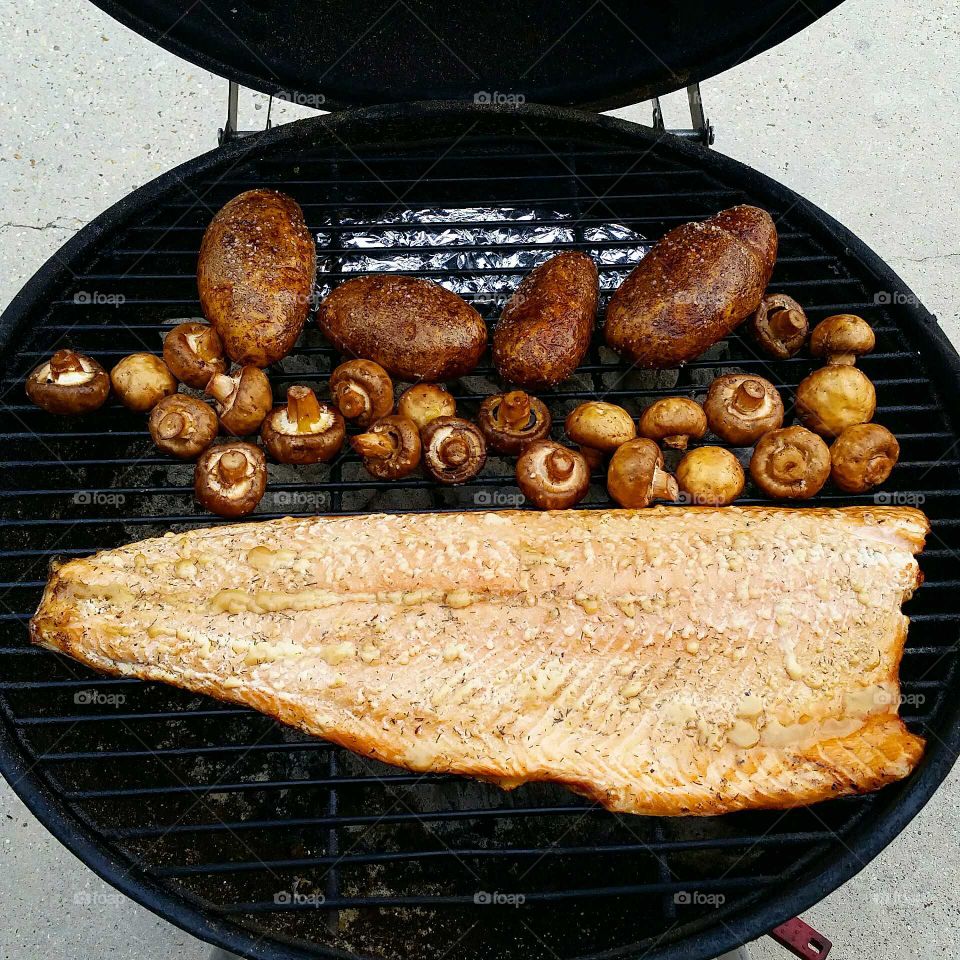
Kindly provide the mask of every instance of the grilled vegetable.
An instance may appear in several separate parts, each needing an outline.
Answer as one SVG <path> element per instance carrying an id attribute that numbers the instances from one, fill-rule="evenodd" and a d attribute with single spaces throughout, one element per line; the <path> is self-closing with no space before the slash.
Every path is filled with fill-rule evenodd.
<path id="1" fill-rule="evenodd" d="M 667 501 L 677 501 L 679 491 L 676 478 L 664 469 L 663 455 L 656 443 L 646 438 L 636 438 L 618 447 L 610 461 L 607 477 L 607 483 L 609 495 L 621 506 L 631 508 L 647 507 L 656 500 Z"/>
<path id="2" fill-rule="evenodd" d="M 198 286 L 203 314 L 216 330 L 230 359 L 238 363 L 264 367 L 289 354 L 301 332 L 309 311 L 316 270 L 316 248 L 297 202 L 278 191 L 259 189 L 242 193 L 227 203 L 213 218 L 203 237 L 198 260 Z"/>
<path id="3" fill-rule="evenodd" d="M 499 453 L 514 455 L 520 454 L 527 443 L 548 437 L 551 425 L 551 416 L 545 404 L 537 398 L 519 390 L 487 397 L 481 406 L 478 416 L 478 424 L 489 445 Z"/>
<path id="4" fill-rule="evenodd" d="M 264 495 L 267 481 L 267 469 L 264 453 L 258 446 L 242 441 L 235 441 L 210 448 L 196 464 L 194 479 L 195 495 L 198 502 L 216 514 L 228 518 L 237 518 L 248 514 L 253 511 Z"/>
<path id="5" fill-rule="evenodd" d="M 556 510 L 572 507 L 586 496 L 590 482 L 590 468 L 582 454 L 551 440 L 543 439 L 529 443 L 517 461 L 516 476 L 520 490 L 533 505 L 545 510 Z"/>
<path id="6" fill-rule="evenodd" d="M 218 419 L 211 407 L 197 398 L 183 394 L 174 394 L 163 399 L 152 409 L 148 422 L 148 428 L 154 443 L 161 451 L 182 459 L 192 459 L 198 456 L 212 444 L 218 433 Z"/>
<path id="7" fill-rule="evenodd" d="M 340 352 L 376 361 L 393 376 L 401 380 L 438 382 L 456 378 L 469 372 L 478 364 L 486 345 L 486 327 L 480 315 L 459 296 L 430 281 L 398 275 L 368 275 L 349 280 L 332 291 L 319 306 L 318 322 L 324 335 Z"/>
<path id="8" fill-rule="evenodd" d="M 393 383 L 388 373 L 378 364 L 368 360 L 357 359 L 340 364 L 332 373 L 329 384 L 332 399 L 345 419 L 365 428 L 392 412 L 394 401 Z"/>
<path id="9" fill-rule="evenodd" d="M 801 381 L 796 390 L 795 401 L 797 418 L 806 427 L 827 438 L 837 437 L 849 426 L 869 422 L 873 417 L 876 406 L 876 395 L 874 386 L 867 376 L 852 364 L 834 363 L 816 370 Z"/>
<path id="10" fill-rule="evenodd" d="M 420 463 L 422 448 L 419 430 L 413 421 L 401 416 L 391 415 L 376 422 L 364 433 L 353 437 L 351 443 L 369 473 L 377 479 L 386 480 L 399 479 L 412 473 Z"/>
<path id="11" fill-rule="evenodd" d="M 443 484 L 456 484 L 465 482 L 478 474 L 486 461 L 486 445 L 483 435 L 477 426 L 469 421 L 456 417 L 440 417 L 430 421 L 421 432 L 423 468 L 432 478 Z"/>
<path id="12" fill-rule="evenodd" d="M 695 505 L 722 506 L 730 504 L 743 492 L 745 481 L 744 471 L 738 460 L 729 450 L 715 446 L 702 446 L 686 453 L 677 466 L 676 477 L 680 491 L 686 495 L 685 502 Z"/>
<path id="13" fill-rule="evenodd" d="M 830 446 L 831 476 L 837 487 L 846 492 L 861 493 L 883 483 L 889 476 L 899 458 L 900 450 L 898 441 L 888 429 L 878 424 L 868 423 L 848 426 Z"/>
<path id="14" fill-rule="evenodd" d="M 302 386 L 291 386 L 287 392 L 287 402 L 285 406 L 278 406 L 265 417 L 261 430 L 261 439 L 265 448 L 279 463 L 310 464 L 329 461 L 339 453 L 345 439 L 345 424 L 340 412 L 329 403 L 319 403 L 312 389 Z"/>
<path id="15" fill-rule="evenodd" d="M 830 364 L 839 365 L 850 365 L 855 364 L 856 358 L 872 351 L 875 345 L 875 335 L 871 327 L 859 316 L 846 314 L 828 316 L 816 326 L 811 334 L 810 349 L 813 356 L 827 358 Z"/>
<path id="16" fill-rule="evenodd" d="M 670 397 L 657 400 L 645 410 L 640 419 L 638 431 L 641 436 L 659 442 L 672 449 L 686 450 L 690 438 L 699 439 L 704 435 L 707 429 L 707 419 L 702 407 L 694 401 L 683 397 Z"/>
<path id="17" fill-rule="evenodd" d="M 226 432 L 239 436 L 246 436 L 257 431 L 272 406 L 272 390 L 268 379 L 261 369 L 253 365 L 246 365 L 230 374 L 218 374 L 211 378 L 206 389 L 206 394 L 214 398 L 222 427 Z"/>
<path id="18" fill-rule="evenodd" d="M 758 208 L 744 205 L 731 208 L 704 222 L 687 223 L 670 231 L 652 248 L 616 292 L 608 307 L 604 331 L 607 344 L 634 363 L 647 368 L 665 368 L 688 362 L 733 331 L 759 305 L 776 258 L 777 232 L 770 215 Z"/>
<path id="19" fill-rule="evenodd" d="M 456 415 L 456 402 L 453 396 L 440 385 L 421 383 L 410 387 L 400 395 L 397 405 L 397 413 L 414 421 L 422 431 L 430 422 L 440 417 L 451 417 Z"/>
<path id="20" fill-rule="evenodd" d="M 541 388 L 559 383 L 572 375 L 588 349 L 595 322 L 598 294 L 598 273 L 594 261 L 584 253 L 569 251 L 556 255 L 534 269 L 521 283 L 505 307 L 493 335 L 493 362 L 504 380 L 528 388 Z"/>
<path id="21" fill-rule="evenodd" d="M 831 467 L 829 450 L 823 440 L 811 431 L 799 426 L 771 430 L 759 439 L 753 452 L 749 467 L 752 480 L 765 494 L 775 499 L 808 499 L 820 491 L 829 477 Z"/>
<path id="22" fill-rule="evenodd" d="M 137 412 L 146 412 L 150 410 L 166 396 L 177 393 L 177 381 L 161 359 L 149 353 L 135 353 L 122 359 L 111 370 L 110 379 L 115 394 L 126 407 Z"/>
<path id="23" fill-rule="evenodd" d="M 110 393 L 110 379 L 101 365 L 91 358 L 68 349 L 56 351 L 50 360 L 37 366 L 28 377 L 26 383 L 26 393 L 31 401 L 46 412 L 57 414 L 80 414 L 90 412 L 103 406 Z"/>
<path id="24" fill-rule="evenodd" d="M 766 432 L 781 427 L 784 416 L 783 401 L 773 384 L 761 377 L 741 374 L 719 376 L 712 382 L 704 403 L 704 408 L 710 429 L 723 440 L 736 446 L 746 446 L 753 443 Z"/>
<path id="25" fill-rule="evenodd" d="M 786 359 L 796 354 L 802 347 L 806 339 L 809 327 L 806 315 L 799 303 L 785 294 L 772 294 L 764 297 L 759 306 L 749 319 L 749 327 L 754 338 L 767 354 L 778 359 Z"/>
<path id="26" fill-rule="evenodd" d="M 163 345 L 164 362 L 178 380 L 196 389 L 204 389 L 213 375 L 225 372 L 227 365 L 221 341 L 215 330 L 210 325 L 194 322 L 187 322 L 176 326 L 165 335 Z"/>
<path id="27" fill-rule="evenodd" d="M 569 438 L 580 446 L 581 450 L 591 465 L 598 465 L 606 454 L 610 454 L 620 446 L 636 436 L 636 427 L 630 414 L 621 406 L 603 401 L 588 401 L 579 405 L 566 416 L 565 423 L 565 432 Z"/>

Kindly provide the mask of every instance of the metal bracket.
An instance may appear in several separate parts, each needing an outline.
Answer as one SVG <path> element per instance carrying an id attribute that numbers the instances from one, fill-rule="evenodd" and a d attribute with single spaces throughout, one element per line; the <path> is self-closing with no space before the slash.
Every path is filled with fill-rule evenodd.
<path id="1" fill-rule="evenodd" d="M 218 131 L 218 144 L 221 146 L 235 139 L 252 135 L 260 131 L 252 130 L 238 130 L 239 97 L 240 85 L 230 79 L 228 83 L 228 93 L 227 116 L 225 126 Z M 273 99 L 272 95 L 268 101 L 268 108 L 265 129 L 271 129 L 272 125 L 271 115 Z"/>
<path id="2" fill-rule="evenodd" d="M 832 946 L 832 942 L 798 917 L 794 917 L 770 931 L 770 936 L 800 960 L 826 960 Z"/>
<path id="3" fill-rule="evenodd" d="M 673 135 L 696 141 L 708 146 L 713 145 L 715 137 L 713 127 L 705 115 L 701 96 L 699 83 L 690 85 L 686 87 L 691 118 L 691 128 L 683 128 L 666 130 L 659 97 L 653 97 L 653 128 L 658 131 L 668 132 Z"/>

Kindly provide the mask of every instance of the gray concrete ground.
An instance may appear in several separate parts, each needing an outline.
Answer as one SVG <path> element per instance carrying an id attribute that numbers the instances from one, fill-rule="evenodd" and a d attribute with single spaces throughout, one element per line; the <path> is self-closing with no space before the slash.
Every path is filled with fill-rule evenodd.
<path id="1" fill-rule="evenodd" d="M 787 43 L 703 85 L 706 108 L 717 129 L 717 149 L 761 169 L 817 203 L 861 236 L 904 277 L 956 341 L 960 340 L 960 150 L 960 122 L 956 108 L 960 63 L 957 6 L 950 0 L 849 0 L 843 7 Z M 226 83 L 154 47 L 78 0 L 23 0 L 0 21 L 0 197 L 0 304 L 5 304 L 35 269 L 83 224 L 138 185 L 212 146 L 224 115 Z M 3 869 L 0 879 L 0 947 L 3 957 L 54 960 L 91 956 L 190 960 L 207 956 L 207 947 L 114 892 L 52 839 L 4 784 L 0 790 Z M 860 875 L 809 912 L 806 918 L 833 939 L 838 958 L 892 955 L 919 960 L 955 957 L 960 949 L 959 861 L 960 777 L 956 772 L 911 826 Z M 249 96 L 243 101 L 246 125 L 263 125 L 265 99 Z M 684 119 L 685 99 L 674 96 L 666 102 L 668 127 Z M 786 955 L 768 940 L 752 948 L 763 959 Z M 648 104 L 619 112 L 630 119 L 648 121 Z M 288 119 L 298 110 L 281 104 L 273 118 Z"/>

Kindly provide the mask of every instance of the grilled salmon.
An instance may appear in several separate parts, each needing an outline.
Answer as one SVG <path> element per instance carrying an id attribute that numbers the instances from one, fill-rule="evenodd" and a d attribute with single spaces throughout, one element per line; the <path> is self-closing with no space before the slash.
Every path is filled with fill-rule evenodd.
<path id="1" fill-rule="evenodd" d="M 921 580 L 916 558 L 930 526 L 921 511 L 901 508 L 793 509 L 727 507 L 594 511 L 477 513 L 289 519 L 173 533 L 68 563 L 53 572 L 30 629 L 33 641 L 108 673 L 166 682 L 250 707 L 368 756 L 416 771 L 451 772 L 489 780 L 508 788 L 530 781 L 558 781 L 612 810 L 651 815 L 708 815 L 743 809 L 787 807 L 877 788 L 911 773 L 925 746 L 898 718 L 898 670 L 908 623 L 900 608 Z"/>

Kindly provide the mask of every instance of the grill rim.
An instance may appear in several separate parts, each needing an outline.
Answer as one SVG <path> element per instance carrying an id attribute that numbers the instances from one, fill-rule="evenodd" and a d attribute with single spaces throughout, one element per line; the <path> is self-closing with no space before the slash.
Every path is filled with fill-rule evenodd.
<path id="1" fill-rule="evenodd" d="M 67 265 L 93 252 L 99 242 L 122 229 L 131 218 L 186 179 L 284 144 L 311 143 L 311 131 L 368 124 L 371 130 L 388 121 L 436 121 L 448 117 L 498 114 L 565 123 L 585 136 L 650 150 L 657 146 L 684 161 L 739 184 L 757 201 L 775 200 L 796 213 L 810 233 L 841 245 L 850 261 L 868 271 L 879 286 L 897 297 L 899 326 L 914 336 L 938 396 L 954 423 L 960 422 L 960 402 L 950 400 L 958 394 L 940 388 L 960 382 L 960 356 L 934 317 L 899 276 L 869 246 L 831 216 L 783 184 L 732 158 L 622 119 L 590 114 L 574 108 L 527 104 L 517 107 L 482 106 L 455 101 L 423 101 L 415 103 L 369 107 L 292 122 L 210 151 L 169 170 L 130 193 L 105 210 L 52 255 L 24 285 L 0 317 L 0 349 L 4 349 L 70 271 Z M 677 956 L 711 958 L 762 935 L 793 916 L 813 906 L 859 872 L 904 830 L 944 781 L 960 754 L 960 697 L 943 707 L 937 738 L 930 736 L 924 759 L 910 778 L 881 792 L 874 817 L 853 827 L 841 849 L 802 867 L 792 887 L 740 908 L 719 926 L 708 926 L 662 948 L 637 950 L 634 944 L 595 954 L 595 958 L 630 957 L 663 960 Z M 132 874 L 127 865 L 79 815 L 63 805 L 41 771 L 31 768 L 10 716 L 5 711 L 0 729 L 0 772 L 31 812 L 62 844 L 105 881 L 141 905 L 193 935 L 239 955 L 262 960 L 305 960 L 318 956 L 344 958 L 355 956 L 318 943 L 307 950 L 274 934 L 267 940 L 176 895 L 143 873 Z"/>

